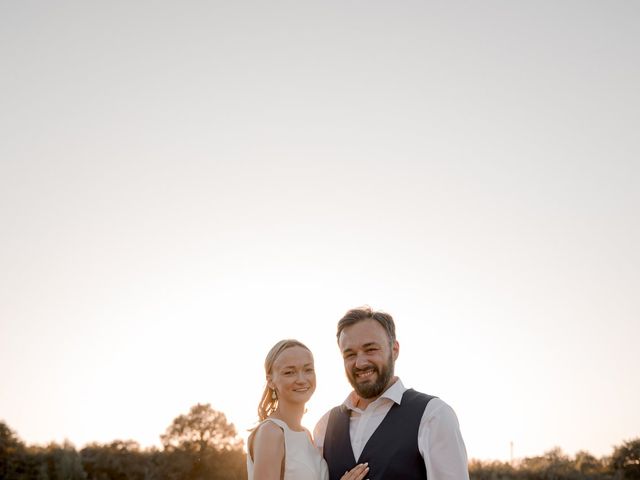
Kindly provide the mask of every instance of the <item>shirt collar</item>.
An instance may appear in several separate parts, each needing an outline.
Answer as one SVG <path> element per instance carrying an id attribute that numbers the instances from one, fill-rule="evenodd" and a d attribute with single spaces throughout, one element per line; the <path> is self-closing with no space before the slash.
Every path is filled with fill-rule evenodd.
<path id="1" fill-rule="evenodd" d="M 383 398 L 389 399 L 397 404 L 401 404 L 402 397 L 404 393 L 407 389 L 403 384 L 401 380 L 397 376 L 397 379 L 387 390 L 382 393 L 380 397 L 371 403 L 377 402 Z M 351 410 L 362 410 L 355 406 L 355 402 L 357 399 L 357 395 L 355 391 L 352 391 L 347 397 L 344 401 L 342 405 Z"/>

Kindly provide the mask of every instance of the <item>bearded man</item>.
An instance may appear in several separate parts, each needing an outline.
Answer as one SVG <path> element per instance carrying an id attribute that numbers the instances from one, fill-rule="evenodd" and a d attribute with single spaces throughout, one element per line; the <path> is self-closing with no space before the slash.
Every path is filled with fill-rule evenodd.
<path id="1" fill-rule="evenodd" d="M 360 463 L 368 463 L 370 480 L 395 479 L 469 480 L 467 456 L 455 411 L 441 399 L 406 388 L 394 373 L 394 365 L 399 353 L 399 345 L 395 335 L 395 325 L 391 315 L 373 310 L 366 306 L 348 311 L 338 323 L 337 332 L 338 345 L 342 354 L 346 375 L 354 390 L 341 405 L 332 409 L 321 418 L 314 430 L 314 442 L 322 451 L 329 468 L 330 480 L 338 480 L 345 472 Z"/>

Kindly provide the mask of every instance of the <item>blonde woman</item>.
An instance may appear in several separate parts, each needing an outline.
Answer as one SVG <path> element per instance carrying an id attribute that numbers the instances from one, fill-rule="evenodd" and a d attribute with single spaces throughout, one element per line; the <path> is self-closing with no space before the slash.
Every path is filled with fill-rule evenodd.
<path id="1" fill-rule="evenodd" d="M 306 403 L 315 391 L 316 381 L 313 357 L 309 349 L 298 340 L 282 340 L 275 344 L 268 353 L 265 362 L 266 385 L 258 409 L 260 423 L 249 436 L 247 461 L 249 480 L 328 480 L 328 471 L 326 463 L 313 444 L 310 433 L 301 425 Z M 340 480 L 363 480 L 368 472 L 368 465 L 359 464 L 344 474 Z"/>

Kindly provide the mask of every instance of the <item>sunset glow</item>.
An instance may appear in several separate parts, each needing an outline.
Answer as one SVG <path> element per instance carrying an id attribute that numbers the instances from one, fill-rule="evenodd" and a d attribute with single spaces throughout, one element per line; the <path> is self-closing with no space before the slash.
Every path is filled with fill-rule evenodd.
<path id="1" fill-rule="evenodd" d="M 199 402 L 225 413 L 243 437 L 253 425 L 264 381 L 263 358 L 277 339 L 296 338 L 307 344 L 315 355 L 318 386 L 303 423 L 308 427 L 350 392 L 335 339 L 336 322 L 346 310 L 365 303 L 394 315 L 401 349 L 396 371 L 406 385 L 442 398 L 456 410 L 470 458 L 508 460 L 512 441 L 516 457 L 539 454 L 557 445 L 570 454 L 585 449 L 596 455 L 610 454 L 613 446 L 640 434 L 639 323 L 640 219 L 638 116 L 640 109 L 640 3 L 549 2 L 468 4 L 417 2 L 310 2 L 96 3 L 1 2 L 0 7 L 0 54 L 5 71 L 0 80 L 0 289 L 0 417 L 28 443 L 70 440 L 77 446 L 123 438 L 154 446 L 174 418 Z"/>

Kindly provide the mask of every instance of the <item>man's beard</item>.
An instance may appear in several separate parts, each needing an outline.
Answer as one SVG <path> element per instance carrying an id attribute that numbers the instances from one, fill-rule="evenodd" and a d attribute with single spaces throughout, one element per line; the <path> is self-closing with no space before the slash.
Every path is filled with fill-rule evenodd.
<path id="1" fill-rule="evenodd" d="M 347 376 L 349 381 L 356 392 L 361 398 L 368 399 L 377 397 L 383 393 L 394 374 L 394 360 L 392 354 L 390 354 L 387 363 L 380 370 L 374 364 L 364 369 L 359 369 L 353 368 Z M 377 374 L 377 380 L 372 383 L 359 384 L 357 381 L 356 373 L 372 368 Z"/>

